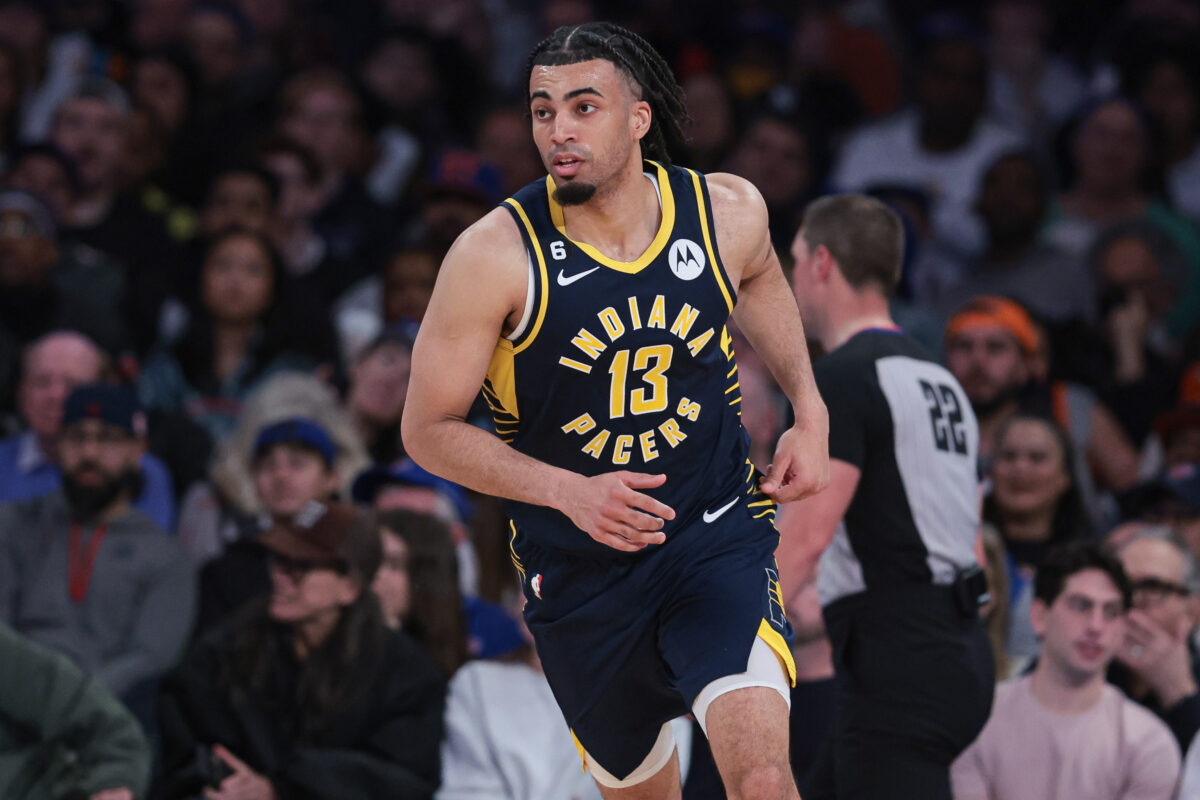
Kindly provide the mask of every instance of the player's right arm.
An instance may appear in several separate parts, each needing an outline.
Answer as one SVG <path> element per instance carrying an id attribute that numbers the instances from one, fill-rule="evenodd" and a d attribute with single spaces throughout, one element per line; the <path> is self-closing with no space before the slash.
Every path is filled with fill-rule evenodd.
<path id="1" fill-rule="evenodd" d="M 636 490 L 661 485 L 666 476 L 621 471 L 588 477 L 547 464 L 518 452 L 494 435 L 465 421 L 484 379 L 498 339 L 522 317 L 526 300 L 528 272 L 524 241 L 507 211 L 498 207 L 466 231 L 454 244 L 441 266 L 435 288 L 414 345 L 410 382 L 402 420 L 402 436 L 407 453 L 427 470 L 484 493 L 557 509 L 595 540 L 619 550 L 634 551 L 664 540 L 661 520 L 674 518 L 673 509 Z"/>

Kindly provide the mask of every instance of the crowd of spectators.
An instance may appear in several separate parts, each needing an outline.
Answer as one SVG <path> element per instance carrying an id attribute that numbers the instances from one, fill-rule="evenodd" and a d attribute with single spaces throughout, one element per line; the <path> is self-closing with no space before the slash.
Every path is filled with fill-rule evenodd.
<path id="1" fill-rule="evenodd" d="M 1001 685 L 992 722 L 954 771 L 959 797 L 1096 796 L 1200 796 L 1200 366 L 1200 7 L 1190 0 L 757 2 L 573 0 L 0 0 L 0 594 L 1 740 L 0 795 L 18 797 L 434 797 L 550 798 L 592 795 L 520 624 L 499 503 L 434 477 L 406 459 L 399 433 L 412 345 L 444 254 L 457 235 L 510 193 L 544 174 L 527 126 L 523 60 L 534 43 L 559 25 L 609 18 L 643 34 L 674 65 L 693 117 L 681 165 L 743 175 L 763 193 L 782 260 L 810 199 L 841 190 L 874 194 L 898 212 L 907 232 L 904 271 L 893 314 L 959 378 L 980 421 L 989 621 Z M 812 761 L 830 724 L 829 654 L 811 584 L 786 588 L 802 673 L 791 726 L 796 771 Z M 755 460 L 766 461 L 787 414 L 770 376 L 734 330 Z M 687 799 L 722 796 L 702 735 L 678 721 Z"/>

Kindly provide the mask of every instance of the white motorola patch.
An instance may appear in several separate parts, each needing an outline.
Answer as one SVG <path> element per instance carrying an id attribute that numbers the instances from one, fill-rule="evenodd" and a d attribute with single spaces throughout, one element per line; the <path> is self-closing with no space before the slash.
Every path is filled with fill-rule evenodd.
<path id="1" fill-rule="evenodd" d="M 706 262 L 704 253 L 700 245 L 690 239 L 678 239 L 672 243 L 668 256 L 668 262 L 673 273 L 682 280 L 692 280 L 696 278 L 703 272 Z"/>

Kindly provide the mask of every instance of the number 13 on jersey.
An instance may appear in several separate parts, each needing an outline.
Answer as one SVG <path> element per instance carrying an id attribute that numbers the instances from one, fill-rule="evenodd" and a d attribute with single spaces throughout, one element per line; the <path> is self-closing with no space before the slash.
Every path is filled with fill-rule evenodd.
<path id="1" fill-rule="evenodd" d="M 671 364 L 673 349 L 668 343 L 638 348 L 633 355 L 633 370 L 637 372 L 643 371 L 642 380 L 648 387 L 639 387 L 629 392 L 628 405 L 630 412 L 635 415 L 659 412 L 666 409 L 669 401 L 668 397 L 667 380 L 665 373 Z M 630 361 L 630 350 L 624 349 L 615 352 L 609 370 L 612 377 L 610 387 L 610 419 L 622 418 L 626 412 L 626 390 Z"/>

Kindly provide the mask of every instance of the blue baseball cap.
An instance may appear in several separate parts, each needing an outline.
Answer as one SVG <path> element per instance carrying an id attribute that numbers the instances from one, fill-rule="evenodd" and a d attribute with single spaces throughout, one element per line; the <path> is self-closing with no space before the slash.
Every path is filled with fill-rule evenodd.
<path id="1" fill-rule="evenodd" d="M 1200 465 L 1192 463 L 1182 463 L 1169 468 L 1160 479 L 1160 484 L 1172 495 L 1179 500 L 1183 501 L 1193 512 L 1200 512 Z"/>
<path id="2" fill-rule="evenodd" d="M 1132 488 L 1120 498 L 1120 505 L 1124 516 L 1128 518 L 1151 516 L 1157 517 L 1178 515 L 1189 516 L 1200 514 L 1200 464 L 1186 462 L 1170 467 L 1157 477 Z"/>
<path id="3" fill-rule="evenodd" d="M 89 419 L 97 419 L 114 426 L 120 427 L 131 435 L 138 433 L 135 421 L 139 410 L 138 401 L 134 392 L 129 386 L 97 383 L 79 386 L 73 390 L 64 404 L 61 424 L 64 428 L 78 422 Z"/>
<path id="4" fill-rule="evenodd" d="M 293 417 L 270 424 L 261 429 L 256 439 L 253 451 L 254 458 L 259 457 L 267 448 L 279 444 L 288 444 L 305 446 L 319 453 L 327 465 L 333 466 L 336 455 L 336 450 L 330 438 L 323 428 L 309 418 Z"/>
<path id="5" fill-rule="evenodd" d="M 482 659 L 490 659 L 505 656 L 526 643 L 525 639 L 517 622 L 500 606 L 477 597 L 466 597 L 463 604 L 467 625 L 469 655 L 473 658 Z"/>
<path id="6" fill-rule="evenodd" d="M 463 487 L 457 484 L 426 471 L 410 459 L 405 458 L 388 465 L 376 465 L 359 474 L 354 481 L 351 488 L 351 495 L 356 502 L 367 505 L 372 505 L 380 491 L 386 486 L 395 485 L 410 486 L 435 490 L 452 502 L 461 521 L 466 522 L 471 518 L 474 509 Z"/>
<path id="7" fill-rule="evenodd" d="M 491 204 L 499 203 L 504 197 L 501 175 L 495 166 L 486 161 L 475 151 L 458 148 L 445 151 L 434 162 L 429 186 L 430 196 L 456 196 Z"/>

